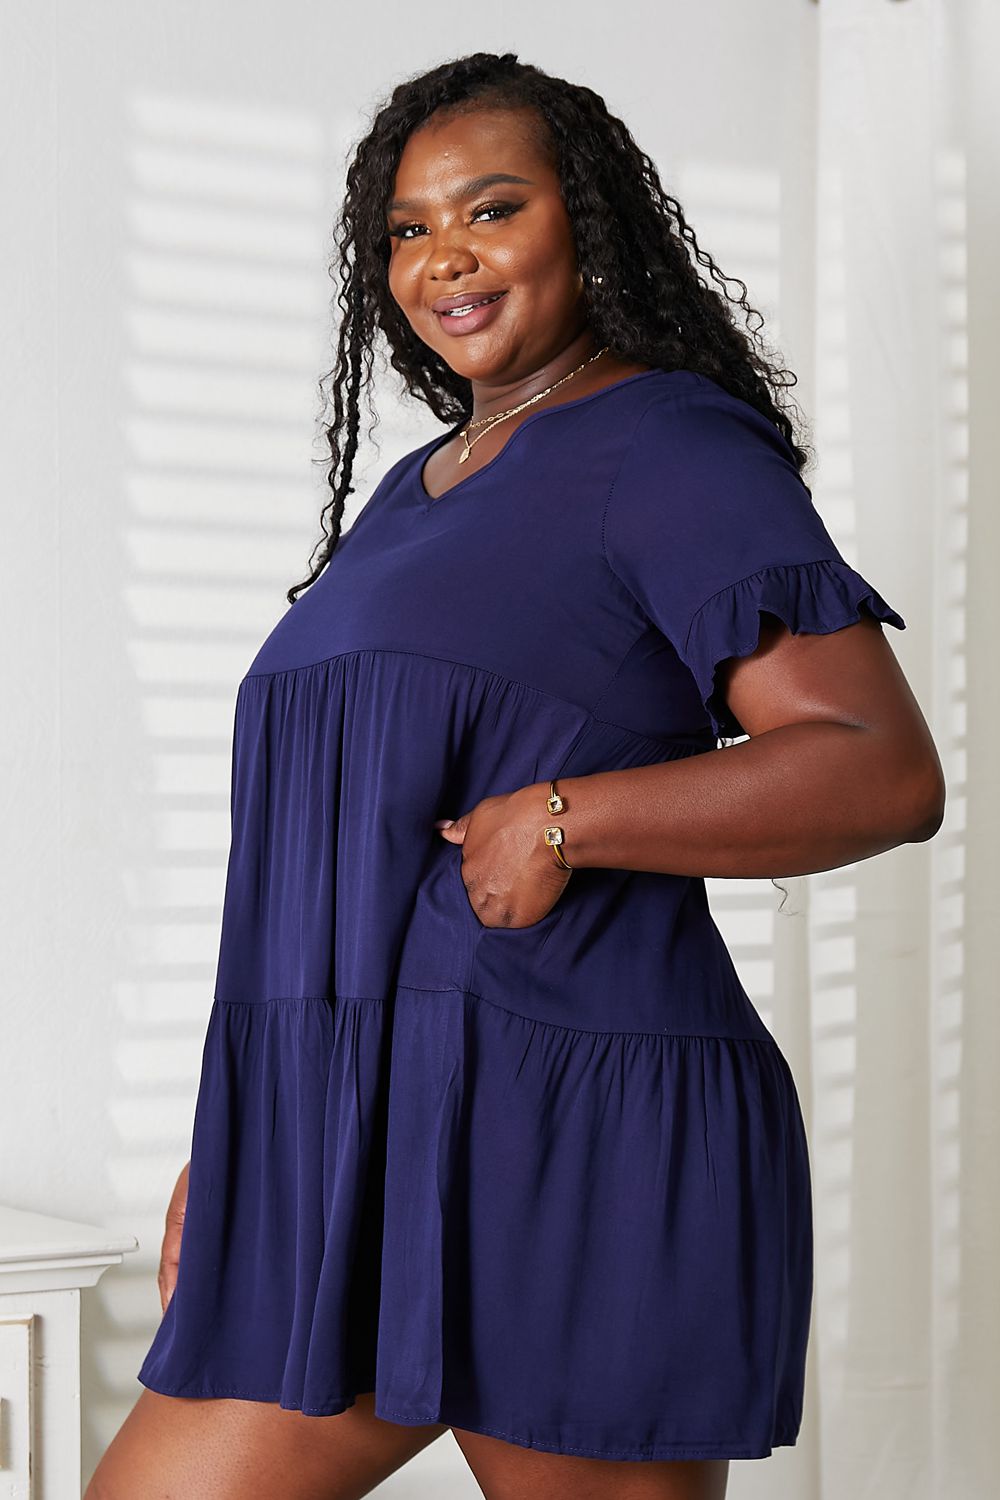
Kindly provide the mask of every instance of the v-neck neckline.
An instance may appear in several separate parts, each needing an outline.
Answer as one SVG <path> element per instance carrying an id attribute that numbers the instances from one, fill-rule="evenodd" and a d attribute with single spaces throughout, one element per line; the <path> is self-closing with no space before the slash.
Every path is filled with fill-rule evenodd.
<path id="1" fill-rule="evenodd" d="M 424 485 L 423 472 L 426 463 L 435 452 L 459 432 L 467 419 L 462 419 L 445 433 L 418 449 L 412 471 L 418 496 L 425 508 L 429 510 L 490 471 L 504 455 L 519 433 L 542 417 L 582 405 L 634 382 L 664 373 L 661 367 L 653 366 L 648 369 L 636 372 L 581 396 L 546 407 L 530 414 L 511 432 L 498 452 L 480 468 L 461 479 L 437 496 L 431 496 Z"/>

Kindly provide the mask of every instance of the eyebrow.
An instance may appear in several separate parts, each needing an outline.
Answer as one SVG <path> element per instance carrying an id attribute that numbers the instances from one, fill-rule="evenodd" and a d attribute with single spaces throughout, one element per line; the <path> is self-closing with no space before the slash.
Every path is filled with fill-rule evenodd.
<path id="1" fill-rule="evenodd" d="M 457 202 L 475 195 L 489 187 L 502 183 L 510 183 L 524 185 L 534 185 L 532 181 L 514 174 L 496 172 L 481 175 L 460 184 L 447 195 L 448 202 Z M 386 212 L 391 212 L 395 210 L 415 211 L 423 207 L 424 199 L 391 199 L 387 205 Z"/>

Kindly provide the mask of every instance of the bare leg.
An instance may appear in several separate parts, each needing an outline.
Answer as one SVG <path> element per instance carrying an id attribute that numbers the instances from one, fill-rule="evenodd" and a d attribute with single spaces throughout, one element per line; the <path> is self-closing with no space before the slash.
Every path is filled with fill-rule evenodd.
<path id="1" fill-rule="evenodd" d="M 374 1393 L 358 1394 L 355 1405 L 334 1416 L 313 1417 L 272 1404 L 232 1399 L 197 1399 L 166 1396 L 144 1389 L 101 1461 L 83 1500 L 272 1500 L 279 1494 L 283 1500 L 360 1500 L 419 1451 L 449 1429 L 445 1424 L 406 1425 L 389 1422 L 374 1416 Z"/>
<path id="2" fill-rule="evenodd" d="M 546 1453 L 455 1427 L 454 1435 L 486 1500 L 600 1500 L 724 1500 L 728 1481 L 729 1459 L 686 1461 L 618 1461 Z"/>

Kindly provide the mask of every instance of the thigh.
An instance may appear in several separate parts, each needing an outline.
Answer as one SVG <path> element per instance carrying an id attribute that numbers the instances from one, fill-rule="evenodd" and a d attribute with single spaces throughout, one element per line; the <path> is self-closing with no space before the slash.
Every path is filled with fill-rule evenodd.
<path id="1" fill-rule="evenodd" d="M 166 1500 L 172 1496 L 196 1500 L 300 1500 L 360 1500 L 422 1448 L 449 1430 L 443 1423 L 411 1426 L 389 1422 L 374 1416 L 374 1393 L 359 1394 L 353 1407 L 329 1417 L 312 1417 L 268 1403 L 223 1398 L 202 1399 L 165 1396 L 145 1388 L 98 1466 L 83 1500 Z"/>
<path id="2" fill-rule="evenodd" d="M 453 1433 L 486 1500 L 590 1500 L 724 1500 L 728 1479 L 729 1459 L 686 1461 L 619 1461 L 553 1454 L 516 1445 L 497 1438 L 453 1427 Z"/>

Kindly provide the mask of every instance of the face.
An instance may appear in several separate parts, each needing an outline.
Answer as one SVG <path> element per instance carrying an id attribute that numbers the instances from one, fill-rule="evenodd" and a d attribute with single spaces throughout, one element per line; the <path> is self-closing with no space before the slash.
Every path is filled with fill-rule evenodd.
<path id="1" fill-rule="evenodd" d="M 401 156 L 386 217 L 391 249 L 388 277 L 390 290 L 417 336 L 461 375 L 485 387 L 500 387 L 531 375 L 560 353 L 586 327 L 575 247 L 556 171 L 532 136 L 523 110 L 484 109 L 449 121 L 433 117 L 409 138 Z M 438 300 L 500 293 L 495 303 L 464 315 L 450 316 L 433 308 Z"/>

